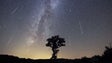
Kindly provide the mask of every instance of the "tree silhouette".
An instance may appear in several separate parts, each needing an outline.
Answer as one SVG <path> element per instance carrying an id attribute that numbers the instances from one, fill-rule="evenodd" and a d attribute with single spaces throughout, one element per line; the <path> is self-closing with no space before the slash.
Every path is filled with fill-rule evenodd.
<path id="1" fill-rule="evenodd" d="M 59 48 L 62 46 L 65 46 L 65 42 L 64 38 L 60 38 L 59 35 L 55 35 L 57 36 L 52 36 L 52 37 L 47 39 L 48 43 L 46 45 L 47 47 L 51 47 L 52 49 L 53 54 L 52 55 L 51 59 L 57 59 L 57 53 L 59 52 Z"/>

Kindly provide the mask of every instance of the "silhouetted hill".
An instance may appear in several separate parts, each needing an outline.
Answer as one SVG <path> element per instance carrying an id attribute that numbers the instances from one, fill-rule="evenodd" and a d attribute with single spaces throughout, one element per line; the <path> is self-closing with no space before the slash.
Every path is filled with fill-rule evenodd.
<path id="1" fill-rule="evenodd" d="M 21 58 L 9 55 L 0 55 L 0 63 L 112 63 L 112 48 L 106 47 L 106 49 L 103 54 L 102 56 L 96 55 L 90 58 L 84 57 L 83 57 L 80 59 L 55 59 L 57 60 L 49 59 L 40 59 L 36 60 L 30 59 Z"/>

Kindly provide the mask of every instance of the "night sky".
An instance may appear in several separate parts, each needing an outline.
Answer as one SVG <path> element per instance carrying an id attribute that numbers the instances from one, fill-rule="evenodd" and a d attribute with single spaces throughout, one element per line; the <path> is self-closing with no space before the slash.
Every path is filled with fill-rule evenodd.
<path id="1" fill-rule="evenodd" d="M 52 52 L 50 48 L 45 46 L 46 42 L 47 43 L 46 39 L 54 35 L 61 35 L 59 36 L 65 38 L 66 42 L 66 46 L 65 47 L 61 47 L 58 56 L 60 58 L 67 58 L 71 59 L 84 57 L 85 56 L 90 57 L 96 55 L 101 55 L 105 49 L 105 46 L 112 42 L 112 0 L 0 0 L 0 54 L 5 54 L 17 56 L 24 58 L 40 59 L 44 59 L 52 57 L 51 56 Z"/>

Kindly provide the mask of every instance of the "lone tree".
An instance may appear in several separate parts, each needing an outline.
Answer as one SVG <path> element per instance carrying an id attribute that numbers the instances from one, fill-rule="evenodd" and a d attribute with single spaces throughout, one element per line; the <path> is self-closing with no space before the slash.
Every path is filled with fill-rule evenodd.
<path id="1" fill-rule="evenodd" d="M 65 42 L 64 38 L 60 38 L 59 35 L 55 35 L 57 36 L 52 36 L 52 37 L 47 39 L 48 43 L 46 45 L 47 47 L 51 47 L 52 49 L 53 54 L 52 55 L 51 59 L 57 59 L 57 53 L 59 52 L 59 48 L 62 46 L 65 46 Z"/>

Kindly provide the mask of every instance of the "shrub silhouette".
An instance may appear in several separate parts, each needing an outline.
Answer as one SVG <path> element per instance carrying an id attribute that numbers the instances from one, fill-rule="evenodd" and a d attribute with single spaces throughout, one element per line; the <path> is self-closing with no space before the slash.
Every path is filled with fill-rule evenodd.
<path id="1" fill-rule="evenodd" d="M 112 47 L 110 46 L 111 47 L 107 46 L 105 47 L 106 51 L 105 49 L 103 56 L 102 54 L 102 61 L 105 62 L 109 62 L 107 63 L 112 62 Z"/>
<path id="2" fill-rule="evenodd" d="M 47 47 L 51 47 L 52 49 L 53 54 L 52 55 L 51 59 L 57 59 L 57 53 L 59 52 L 59 48 L 62 46 L 65 46 L 65 42 L 64 38 L 60 38 L 59 35 L 55 35 L 57 36 L 52 36 L 52 37 L 47 39 L 48 43 L 46 45 Z"/>

